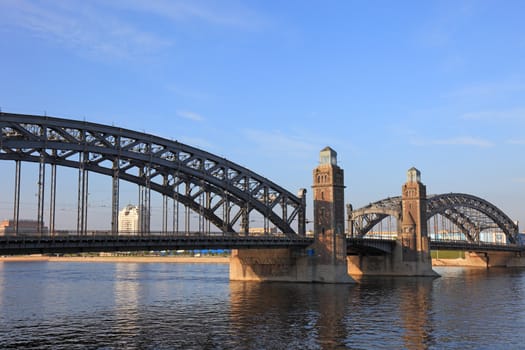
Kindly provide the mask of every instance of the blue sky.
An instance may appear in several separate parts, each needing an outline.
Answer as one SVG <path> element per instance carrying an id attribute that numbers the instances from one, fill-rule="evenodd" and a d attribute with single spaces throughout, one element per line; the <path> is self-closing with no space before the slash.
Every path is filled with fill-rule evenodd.
<path id="1" fill-rule="evenodd" d="M 317 165 L 319 150 L 328 145 L 338 151 L 339 163 L 345 170 L 346 200 L 357 208 L 385 197 L 399 195 L 407 168 L 417 166 L 429 193 L 464 192 L 485 198 L 525 225 L 525 163 L 522 156 L 525 150 L 525 3 L 521 1 L 203 1 L 134 0 L 48 1 L 0 0 L 0 108 L 4 111 L 79 119 L 144 131 L 196 146 L 245 166 L 294 191 L 312 184 L 311 170 Z M 11 192 L 12 164 L 2 164 L 2 193 Z M 0 202 L 0 217 L 9 217 L 12 210 L 4 198 Z"/>

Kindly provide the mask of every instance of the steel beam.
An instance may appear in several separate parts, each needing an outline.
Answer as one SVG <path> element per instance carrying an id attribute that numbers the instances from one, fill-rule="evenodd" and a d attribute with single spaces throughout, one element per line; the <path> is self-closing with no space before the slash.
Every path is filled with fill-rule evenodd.
<path id="1" fill-rule="evenodd" d="M 57 177 L 56 168 L 56 164 L 52 164 L 51 167 L 51 180 L 50 197 L 49 230 L 49 234 L 51 235 L 55 235 L 55 228 L 56 206 L 56 175 Z"/>
<path id="2" fill-rule="evenodd" d="M 120 196 L 119 191 L 119 158 L 115 158 L 113 162 L 112 188 L 111 221 L 111 231 L 114 235 L 118 234 L 118 228 L 119 200 Z"/>
<path id="3" fill-rule="evenodd" d="M 39 166 L 38 185 L 38 190 L 37 221 L 37 231 L 39 235 L 44 235 L 44 210 L 45 200 L 44 196 L 45 192 L 45 164 L 44 155 L 42 154 L 40 158 Z"/>
<path id="4" fill-rule="evenodd" d="M 18 235 L 19 231 L 19 227 L 20 205 L 20 197 L 21 183 L 20 185 L 21 177 L 21 161 L 16 159 L 15 164 L 15 180 L 14 203 L 14 211 L 13 215 L 14 227 L 14 231 L 15 235 Z"/>

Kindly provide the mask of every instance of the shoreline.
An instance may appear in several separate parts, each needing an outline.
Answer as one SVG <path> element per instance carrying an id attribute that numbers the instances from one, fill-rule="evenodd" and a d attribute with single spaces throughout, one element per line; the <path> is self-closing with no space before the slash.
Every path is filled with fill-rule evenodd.
<path id="1" fill-rule="evenodd" d="M 182 263 L 225 264 L 229 264 L 230 257 L 218 256 L 200 256 L 196 257 L 190 256 L 70 256 L 72 257 L 62 256 L 24 255 L 19 256 L 0 256 L 0 263 L 7 262 L 70 262 L 93 263 Z M 433 259 L 432 267 L 447 267 L 451 266 L 460 267 L 473 267 L 478 265 L 466 263 L 465 259 Z"/>
<path id="2" fill-rule="evenodd" d="M 50 256 L 31 255 L 27 256 L 10 256 L 0 257 L 0 263 L 5 262 L 83 262 L 91 263 L 95 262 L 116 263 L 195 263 L 218 264 L 225 264 L 229 263 L 229 257 L 215 257 L 211 256 L 197 257 L 186 256 L 176 257 L 171 256 L 167 257 L 147 256 L 97 256 L 75 257 L 56 257 Z"/>

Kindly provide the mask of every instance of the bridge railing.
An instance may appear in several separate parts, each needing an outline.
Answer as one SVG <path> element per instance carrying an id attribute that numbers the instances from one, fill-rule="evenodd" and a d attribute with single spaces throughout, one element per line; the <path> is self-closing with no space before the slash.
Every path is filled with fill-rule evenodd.
<path id="1" fill-rule="evenodd" d="M 86 235 L 53 235 L 31 236 L 27 235 L 13 236 L 0 236 L 0 255 L 33 254 L 61 253 L 98 252 L 132 251 L 181 250 L 210 249 L 245 249 L 306 247 L 313 243 L 313 239 L 301 236 L 291 237 L 284 235 L 277 236 L 273 235 L 261 236 L 245 236 L 234 233 L 219 233 L 215 235 L 203 235 L 199 233 L 195 235 L 184 234 L 176 235 L 106 235 L 100 234 Z"/>
<path id="2" fill-rule="evenodd" d="M 398 239 L 397 238 L 397 234 L 371 234 L 369 233 L 363 236 L 352 235 L 347 233 L 346 236 L 349 239 L 361 239 L 382 240 L 386 240 L 390 241 Z"/>
<path id="3" fill-rule="evenodd" d="M 433 238 L 430 242 L 432 249 L 445 249 L 449 248 L 454 249 L 462 248 L 466 250 L 478 249 L 491 250 L 499 250 L 503 251 L 507 250 L 514 251 L 519 251 L 523 250 L 524 246 L 520 243 L 516 244 L 512 243 L 497 242 L 475 241 L 477 242 L 462 240 L 438 239 Z"/>

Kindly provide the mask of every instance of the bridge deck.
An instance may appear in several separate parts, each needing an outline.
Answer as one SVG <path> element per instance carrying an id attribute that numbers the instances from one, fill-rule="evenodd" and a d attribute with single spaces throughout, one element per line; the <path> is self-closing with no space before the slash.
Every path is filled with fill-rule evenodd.
<path id="1" fill-rule="evenodd" d="M 303 248 L 313 243 L 313 239 L 304 237 L 291 238 L 283 236 L 212 236 L 197 235 L 183 236 L 113 236 L 109 235 L 103 236 L 96 235 L 92 236 L 50 236 L 36 237 L 32 236 L 20 237 L 0 237 L 0 255 L 27 254 L 66 253 L 127 251 L 174 250 L 215 249 L 291 248 Z"/>
<path id="2" fill-rule="evenodd" d="M 236 234 L 228 234 L 208 235 L 193 234 L 189 235 L 89 235 L 79 236 L 73 235 L 51 236 L 0 236 L 0 255 L 67 253 L 98 252 L 128 251 L 173 250 L 222 249 L 254 249 L 277 248 L 294 248 L 303 249 L 311 245 L 315 240 L 311 237 L 289 237 L 282 235 L 245 236 Z M 494 251 L 521 252 L 525 250 L 524 246 L 520 245 L 498 244 L 482 242 L 448 241 L 441 241 L 433 240 L 430 244 L 432 250 Z M 396 244 L 396 239 L 354 238 L 347 238 L 347 250 L 348 254 L 382 255 L 391 254 Z"/>
<path id="3" fill-rule="evenodd" d="M 430 244 L 431 250 L 451 250 L 474 251 L 495 251 L 516 252 L 520 252 L 525 250 L 525 246 L 521 245 L 511 244 L 502 244 L 483 242 L 452 241 L 450 240 L 432 240 Z"/>

